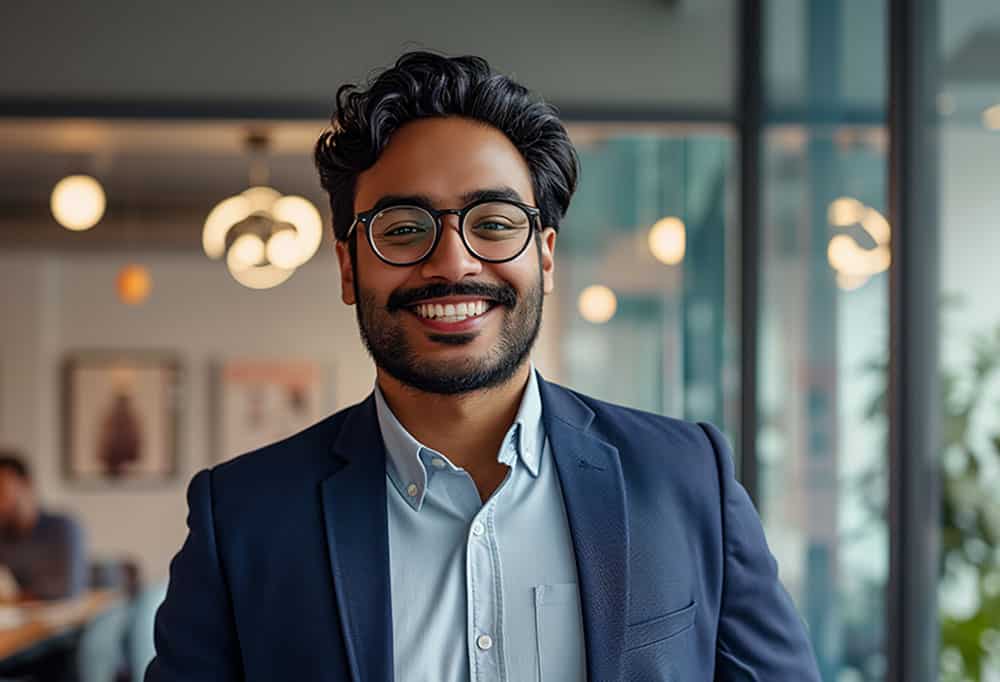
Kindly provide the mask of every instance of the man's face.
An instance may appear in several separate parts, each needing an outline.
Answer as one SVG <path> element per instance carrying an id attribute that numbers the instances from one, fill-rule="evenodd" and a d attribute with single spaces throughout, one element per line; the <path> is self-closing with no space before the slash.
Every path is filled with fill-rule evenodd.
<path id="1" fill-rule="evenodd" d="M 22 523 L 21 519 L 22 499 L 26 493 L 24 481 L 18 475 L 6 468 L 0 468 L 0 533 L 10 534 L 19 532 Z"/>
<path id="2" fill-rule="evenodd" d="M 457 215 L 443 216 L 443 230 L 434 253 L 420 264 L 402 267 L 386 264 L 372 251 L 361 223 L 357 228 L 357 261 L 352 266 L 345 243 L 337 243 L 344 303 L 356 304 L 361 335 L 377 366 L 399 381 L 428 393 L 453 394 L 494 387 L 511 378 L 527 357 L 541 324 L 542 297 L 553 289 L 555 229 L 545 228 L 515 260 L 499 264 L 484 263 L 467 251 L 459 236 Z M 464 207 L 463 196 L 486 190 L 513 190 L 522 202 L 536 206 L 527 162 L 504 134 L 492 127 L 465 119 L 455 117 L 419 119 L 396 130 L 377 162 L 357 178 L 354 212 L 367 211 L 385 196 L 425 196 L 436 209 Z M 485 305 L 486 311 L 457 322 L 430 319 L 421 314 L 428 303 L 442 306 L 464 304 L 468 315 Z"/>

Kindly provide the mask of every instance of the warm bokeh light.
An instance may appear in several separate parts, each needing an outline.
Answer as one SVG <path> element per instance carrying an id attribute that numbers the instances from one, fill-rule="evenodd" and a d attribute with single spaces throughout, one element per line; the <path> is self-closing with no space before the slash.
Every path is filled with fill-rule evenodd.
<path id="1" fill-rule="evenodd" d="M 283 229 L 271 235 L 267 242 L 266 249 L 266 257 L 269 262 L 279 267 L 292 270 L 300 264 L 300 253 L 298 240 L 294 229 Z"/>
<path id="2" fill-rule="evenodd" d="M 1000 104 L 996 104 L 986 109 L 983 113 L 982 117 L 984 126 L 988 129 L 994 131 L 1000 131 Z"/>
<path id="3" fill-rule="evenodd" d="M 249 200 L 241 194 L 227 198 L 214 207 L 206 219 L 203 229 L 203 249 L 207 256 L 213 259 L 221 258 L 226 253 L 226 236 L 231 227 L 247 218 L 251 212 Z"/>
<path id="4" fill-rule="evenodd" d="M 78 231 L 86 230 L 97 224 L 103 216 L 106 206 L 105 192 L 97 180 L 87 175 L 72 175 L 64 178 L 55 185 L 51 194 L 50 205 L 52 213 L 59 224 L 69 230 Z"/>
<path id="5" fill-rule="evenodd" d="M 269 187 L 258 186 L 249 188 L 240 194 L 224 199 L 215 206 L 206 218 L 203 230 L 203 249 L 210 258 L 219 259 L 226 253 L 226 238 L 230 229 L 254 213 L 269 213 L 276 201 L 281 197 L 280 193 Z"/>
<path id="6" fill-rule="evenodd" d="M 297 267 L 308 261 L 319 249 L 322 239 L 322 218 L 314 205 L 302 196 L 284 196 L 270 187 L 254 186 L 235 196 L 226 198 L 214 207 L 206 219 L 203 229 L 203 249 L 210 258 L 217 259 L 225 255 L 228 269 L 240 283 L 252 288 L 270 288 L 288 279 Z M 269 224 L 274 231 L 266 242 L 255 233 L 247 232 L 233 240 L 227 253 L 227 236 L 234 227 L 253 216 Z"/>
<path id="7" fill-rule="evenodd" d="M 891 239 L 891 228 L 886 218 L 878 211 L 872 208 L 866 208 L 860 221 L 862 225 L 876 243 L 881 246 L 888 245 Z"/>
<path id="8" fill-rule="evenodd" d="M 262 239 L 258 235 L 251 233 L 246 233 L 238 237 L 230 247 L 229 256 L 237 263 L 247 267 L 260 263 L 264 258 L 265 254 L 265 245 Z"/>
<path id="9" fill-rule="evenodd" d="M 605 323 L 613 317 L 617 309 L 617 298 L 611 289 L 602 285 L 591 285 L 584 289 L 578 297 L 578 308 L 581 315 L 585 320 L 595 324 Z"/>
<path id="10" fill-rule="evenodd" d="M 832 201 L 828 208 L 828 220 L 831 225 L 841 227 L 849 226 L 859 222 L 863 216 L 866 208 L 861 202 L 856 199 L 849 197 L 841 197 Z"/>
<path id="11" fill-rule="evenodd" d="M 234 279 L 243 286 L 254 289 L 267 289 L 280 285 L 294 274 L 294 270 L 288 270 L 269 264 L 254 266 L 249 266 L 235 258 L 233 249 L 229 250 L 226 261 L 227 268 Z"/>
<path id="12" fill-rule="evenodd" d="M 891 226 L 885 217 L 877 210 L 849 197 L 841 197 L 832 202 L 828 209 L 828 220 L 833 227 L 849 227 L 860 224 L 876 244 L 875 248 L 864 248 L 849 234 L 836 234 L 830 240 L 827 250 L 828 261 L 836 273 L 837 286 L 844 291 L 855 290 L 867 282 L 872 276 L 888 270 L 891 262 Z"/>
<path id="13" fill-rule="evenodd" d="M 120 270 L 116 280 L 116 286 L 119 298 L 124 303 L 131 305 L 137 305 L 143 303 L 149 296 L 152 286 L 152 279 L 147 269 L 139 265 L 132 264 L 124 267 Z"/>
<path id="14" fill-rule="evenodd" d="M 654 257 L 661 262 L 668 265 L 677 265 L 684 259 L 686 248 L 686 230 L 683 221 L 676 217 L 665 217 L 656 222 L 650 229 L 648 237 L 649 248 Z"/>
<path id="15" fill-rule="evenodd" d="M 277 222 L 289 223 L 295 227 L 295 238 L 298 255 L 293 267 L 303 264 L 313 257 L 318 250 L 322 239 L 322 219 L 320 213 L 310 201 L 301 196 L 287 195 L 274 202 L 271 212 Z M 272 261 L 277 265 L 288 267 L 276 261 Z"/>
<path id="16" fill-rule="evenodd" d="M 890 264 L 891 258 L 889 249 L 885 246 L 880 246 L 874 249 L 865 249 L 860 246 L 849 236 L 841 234 L 833 237 L 830 241 L 827 252 L 829 263 L 838 273 L 855 277 L 867 277 L 887 270 Z"/>

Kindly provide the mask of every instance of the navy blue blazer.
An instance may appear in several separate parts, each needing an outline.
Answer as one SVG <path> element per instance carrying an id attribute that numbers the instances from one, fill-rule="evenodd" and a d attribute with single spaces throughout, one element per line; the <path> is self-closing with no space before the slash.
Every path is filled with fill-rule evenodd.
<path id="1" fill-rule="evenodd" d="M 734 478 L 731 454 L 717 429 L 608 404 L 539 379 L 544 421 L 562 487 L 578 568 L 589 681 L 816 681 L 820 679 L 804 626 L 781 583 L 758 517 L 747 494 Z M 156 657 L 146 671 L 145 682 L 316 681 L 391 682 L 393 657 L 384 452 L 372 395 L 366 401 L 341 411 L 290 438 L 196 474 L 188 487 L 189 535 L 171 564 L 168 593 L 155 618 Z"/>

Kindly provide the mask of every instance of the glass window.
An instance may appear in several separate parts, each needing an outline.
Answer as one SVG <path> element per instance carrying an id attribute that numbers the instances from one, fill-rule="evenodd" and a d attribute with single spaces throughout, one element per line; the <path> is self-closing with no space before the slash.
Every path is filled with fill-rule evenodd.
<path id="1" fill-rule="evenodd" d="M 738 344 L 734 265 L 739 262 L 734 225 L 729 213 L 735 188 L 732 133 L 727 129 L 656 126 L 573 125 L 570 131 L 581 157 L 582 179 L 559 236 L 556 301 L 547 305 L 547 324 L 558 331 L 558 374 L 564 382 L 583 392 L 649 411 L 715 423 L 733 436 L 738 419 Z"/>
<path id="2" fill-rule="evenodd" d="M 887 131 L 885 127 L 886 3 L 843 0 L 775 0 L 764 3 L 765 43 L 763 59 L 765 108 L 761 169 L 761 229 L 758 361 L 758 501 L 767 534 L 784 582 L 806 620 L 823 679 L 833 682 L 885 680 L 885 608 L 888 555 L 886 513 L 888 473 L 886 391 L 890 225 L 887 220 Z"/>
<path id="3" fill-rule="evenodd" d="M 941 546 L 939 605 L 941 624 L 940 676 L 943 681 L 1000 679 L 1000 342 L 1000 272 L 997 265 L 1000 254 L 1000 193 L 996 190 L 1000 169 L 1000 7 L 994 0 L 968 0 L 964 2 L 938 2 L 940 89 L 936 95 L 940 122 L 941 336 L 941 407 L 943 420 Z"/>

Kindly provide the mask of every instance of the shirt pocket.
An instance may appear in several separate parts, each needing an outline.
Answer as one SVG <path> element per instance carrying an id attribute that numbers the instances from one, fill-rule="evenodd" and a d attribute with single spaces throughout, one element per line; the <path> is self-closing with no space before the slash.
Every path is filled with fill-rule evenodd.
<path id="1" fill-rule="evenodd" d="M 697 603 L 693 601 L 687 607 L 626 627 L 625 650 L 628 651 L 669 639 L 691 628 L 695 622 Z"/>
<path id="2" fill-rule="evenodd" d="M 581 609 L 578 585 L 573 583 L 534 586 L 534 596 L 538 674 L 538 682 L 576 682 L 585 680 L 585 659 Z"/>

